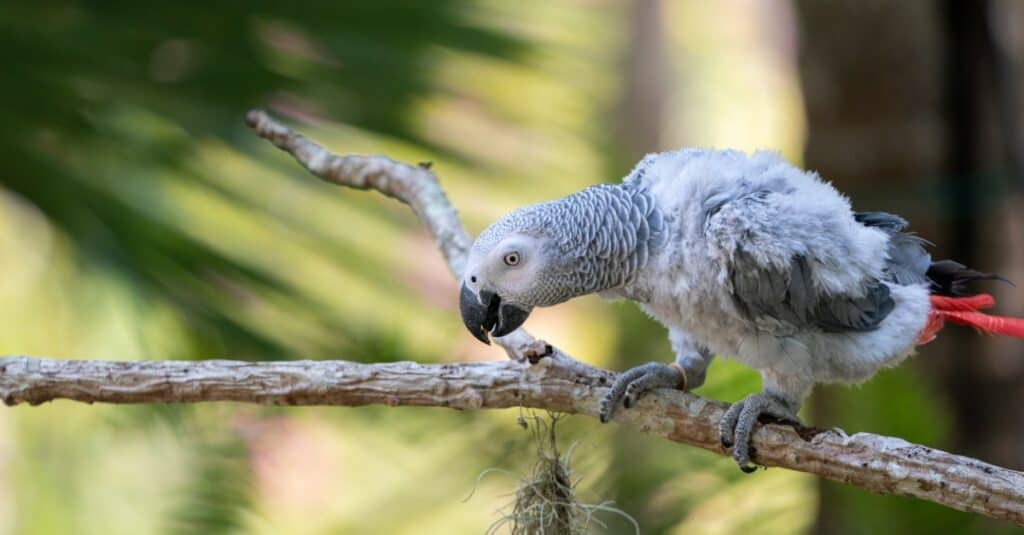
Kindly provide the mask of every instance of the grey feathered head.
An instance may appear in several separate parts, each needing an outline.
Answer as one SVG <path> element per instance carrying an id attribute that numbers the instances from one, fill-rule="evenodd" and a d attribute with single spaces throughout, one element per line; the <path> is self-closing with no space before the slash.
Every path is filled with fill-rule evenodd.
<path id="1" fill-rule="evenodd" d="M 521 326 L 535 306 L 551 306 L 581 295 L 610 289 L 629 283 L 647 260 L 652 246 L 661 242 L 662 220 L 647 192 L 630 184 L 594 186 L 564 198 L 517 209 L 489 226 L 476 240 L 470 252 L 460 292 L 460 309 L 465 324 L 474 337 L 489 344 L 488 335 L 503 337 Z"/>

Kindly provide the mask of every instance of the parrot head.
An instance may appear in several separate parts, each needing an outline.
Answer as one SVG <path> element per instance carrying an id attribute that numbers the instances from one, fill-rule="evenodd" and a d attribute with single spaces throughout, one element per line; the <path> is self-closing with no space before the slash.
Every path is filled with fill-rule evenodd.
<path id="1" fill-rule="evenodd" d="M 464 323 L 472 335 L 482 342 L 489 344 L 488 334 L 497 337 L 508 335 L 524 323 L 534 307 L 558 304 L 573 296 L 561 282 L 558 273 L 564 270 L 564 252 L 560 249 L 556 229 L 546 228 L 545 217 L 551 210 L 551 202 L 518 209 L 490 225 L 475 241 L 468 258 L 460 291 L 460 311 Z"/>
<path id="2" fill-rule="evenodd" d="M 651 251 L 663 241 L 662 220 L 649 194 L 640 188 L 626 184 L 593 186 L 563 198 L 518 209 L 493 223 L 476 239 L 469 253 L 460 289 L 460 310 L 464 323 L 474 337 L 489 344 L 488 335 L 498 337 L 507 335 L 522 325 L 534 308 L 556 305 L 575 297 L 622 286 L 631 282 L 636 274 L 646 263 Z"/>

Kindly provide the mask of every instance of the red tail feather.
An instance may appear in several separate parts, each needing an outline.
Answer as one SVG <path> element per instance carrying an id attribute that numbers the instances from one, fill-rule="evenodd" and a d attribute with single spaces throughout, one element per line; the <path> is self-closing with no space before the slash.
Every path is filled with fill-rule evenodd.
<path id="1" fill-rule="evenodd" d="M 979 312 L 945 311 L 941 312 L 945 319 L 951 322 L 972 327 L 984 334 L 995 334 L 1024 339 L 1024 319 L 1006 317 L 991 315 Z"/>
<path id="2" fill-rule="evenodd" d="M 995 298 L 988 294 L 978 294 L 973 296 L 963 297 L 953 297 L 934 295 L 930 296 L 930 301 L 933 309 L 949 311 L 976 311 L 982 309 L 992 308 L 995 304 Z"/>
<path id="3" fill-rule="evenodd" d="M 979 294 L 972 296 L 959 298 L 955 297 L 935 296 L 930 297 L 932 307 L 927 324 L 918 336 L 918 346 L 927 343 L 934 339 L 936 334 L 942 327 L 946 320 L 957 324 L 969 326 L 984 334 L 997 334 L 1024 339 L 1024 319 L 998 316 L 982 313 L 977 310 L 994 306 L 996 300 L 989 294 Z"/>

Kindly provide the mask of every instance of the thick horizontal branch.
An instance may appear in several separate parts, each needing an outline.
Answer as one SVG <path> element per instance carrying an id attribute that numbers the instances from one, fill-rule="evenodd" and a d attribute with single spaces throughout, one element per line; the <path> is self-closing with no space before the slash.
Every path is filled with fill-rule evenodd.
<path id="1" fill-rule="evenodd" d="M 609 375 L 601 370 L 544 357 L 535 364 L 516 361 L 426 365 L 409 362 L 362 364 L 340 361 L 241 362 L 237 361 L 146 361 L 124 362 L 62 360 L 13 357 L 0 360 L 0 397 L 8 406 L 22 403 L 37 404 L 57 399 L 115 403 L 186 403 L 210 401 L 229 401 L 281 405 L 362 406 L 372 404 L 422 406 L 467 409 L 526 407 L 597 417 L 599 399 L 606 392 Z M 758 463 L 802 471 L 876 492 L 914 497 L 1024 525 L 1024 474 L 890 437 L 861 433 L 849 436 L 837 431 L 804 431 L 802 436 L 788 426 L 764 425 L 753 435 Z M 678 391 L 655 391 L 632 409 L 619 411 L 615 421 L 628 423 L 648 433 L 722 454 L 716 427 L 726 405 Z"/>

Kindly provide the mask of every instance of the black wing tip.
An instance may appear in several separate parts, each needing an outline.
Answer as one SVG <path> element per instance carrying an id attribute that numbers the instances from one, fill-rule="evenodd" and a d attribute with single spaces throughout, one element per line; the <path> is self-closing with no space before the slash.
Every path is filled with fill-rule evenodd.
<path id="1" fill-rule="evenodd" d="M 958 262 L 949 259 L 932 262 L 927 272 L 927 277 L 931 283 L 932 294 L 958 297 L 972 294 L 965 288 L 970 283 L 989 280 L 1002 282 L 1016 288 L 1016 284 L 1010 280 L 1000 275 L 982 272 L 969 268 Z"/>

